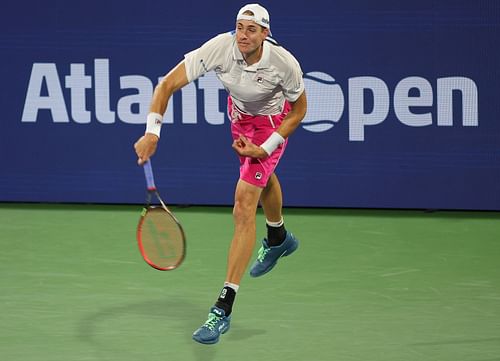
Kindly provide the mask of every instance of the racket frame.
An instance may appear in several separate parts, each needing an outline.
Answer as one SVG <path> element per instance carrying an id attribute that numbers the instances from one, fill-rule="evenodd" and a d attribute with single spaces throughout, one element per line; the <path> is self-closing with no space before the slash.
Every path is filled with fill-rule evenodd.
<path id="1" fill-rule="evenodd" d="M 186 238 L 184 230 L 180 222 L 168 208 L 160 196 L 155 185 L 150 160 L 143 164 L 147 183 L 147 196 L 145 205 L 142 210 L 140 219 L 137 228 L 136 238 L 137 238 L 139 249 L 144 260 L 152 267 L 161 271 L 169 271 L 178 268 L 184 260 L 186 255 Z M 182 254 L 179 260 L 173 265 L 166 267 L 161 267 L 150 260 L 145 251 L 142 241 L 142 235 L 141 231 L 148 212 L 156 211 L 160 209 L 165 212 L 167 216 L 173 220 L 181 234 L 182 240 Z M 161 206 L 150 205 L 154 194 L 155 195 Z"/>

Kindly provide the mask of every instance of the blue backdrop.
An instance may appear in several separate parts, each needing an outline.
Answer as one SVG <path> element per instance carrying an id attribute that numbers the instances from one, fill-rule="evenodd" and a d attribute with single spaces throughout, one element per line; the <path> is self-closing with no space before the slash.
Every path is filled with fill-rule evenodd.
<path id="1" fill-rule="evenodd" d="M 299 59 L 304 73 L 309 102 L 308 115 L 293 137 L 278 171 L 285 193 L 285 206 L 300 206 L 468 209 L 500 210 L 500 124 L 499 77 L 500 1 L 422 0 L 418 2 L 387 0 L 317 1 L 307 8 L 302 1 L 262 1 L 270 12 L 273 36 Z M 113 1 L 30 1 L 5 3 L 0 14 L 0 74 L 2 79 L 0 129 L 0 148 L 4 160 L 0 172 L 0 201 L 139 203 L 144 200 L 144 180 L 133 151 L 133 142 L 143 133 L 151 92 L 160 77 L 182 59 L 183 55 L 214 35 L 233 29 L 237 10 L 244 4 L 232 1 L 203 2 Z M 228 120 L 225 114 L 226 95 L 213 75 L 207 75 L 176 94 L 164 120 L 161 143 L 153 160 L 158 186 L 169 203 L 192 204 L 231 204 L 238 173 L 237 158 L 232 150 Z"/>

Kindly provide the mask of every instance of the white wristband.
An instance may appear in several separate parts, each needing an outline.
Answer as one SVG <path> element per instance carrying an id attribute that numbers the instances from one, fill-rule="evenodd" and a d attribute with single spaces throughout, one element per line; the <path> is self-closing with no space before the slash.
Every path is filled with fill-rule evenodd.
<path id="1" fill-rule="evenodd" d="M 260 145 L 268 155 L 272 155 L 271 154 L 277 147 L 285 142 L 285 140 L 279 133 L 275 132 L 274 131 L 264 143 Z"/>
<path id="2" fill-rule="evenodd" d="M 147 117 L 146 128 L 146 133 L 151 133 L 157 135 L 159 138 L 162 124 L 163 117 L 161 114 L 152 112 L 150 113 L 149 113 Z"/>

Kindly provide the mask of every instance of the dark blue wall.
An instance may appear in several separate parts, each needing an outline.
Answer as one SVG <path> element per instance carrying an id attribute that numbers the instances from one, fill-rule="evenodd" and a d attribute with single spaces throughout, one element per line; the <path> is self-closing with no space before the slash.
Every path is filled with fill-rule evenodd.
<path id="1" fill-rule="evenodd" d="M 499 74 L 500 2 L 491 1 L 433 1 L 353 0 L 347 1 L 319 1 L 307 9 L 303 1 L 263 1 L 271 14 L 271 27 L 275 38 L 298 58 L 303 68 L 309 100 L 309 114 L 294 136 L 278 170 L 286 196 L 285 205 L 295 206 L 470 209 L 500 210 L 500 78 Z M 0 201 L 99 202 L 142 203 L 144 190 L 143 172 L 137 165 L 132 145 L 142 132 L 153 85 L 188 52 L 216 34 L 233 29 L 240 3 L 232 1 L 203 2 L 113 1 L 77 1 L 7 2 L 0 13 L 0 77 L 2 84 L 0 103 L 0 148 L 3 160 L 0 172 Z M 212 74 L 177 93 L 166 117 L 159 149 L 153 160 L 157 185 L 169 203 L 198 204 L 232 204 L 234 182 L 238 179 L 237 159 L 232 150 L 228 120 L 225 114 L 226 95 Z"/>

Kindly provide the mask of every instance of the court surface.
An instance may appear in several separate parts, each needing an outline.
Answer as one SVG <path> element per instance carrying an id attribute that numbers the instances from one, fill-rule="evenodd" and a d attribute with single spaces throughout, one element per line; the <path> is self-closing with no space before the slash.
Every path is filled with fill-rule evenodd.
<path id="1" fill-rule="evenodd" d="M 500 212 L 435 212 L 383 210 L 286 209 L 285 224 L 302 241 L 298 252 L 282 260 L 272 272 L 261 278 L 244 277 L 233 312 L 232 328 L 215 346 L 200 345 L 191 340 L 191 334 L 204 320 L 224 281 L 227 250 L 232 231 L 231 209 L 227 207 L 204 207 L 172 208 L 185 227 L 188 240 L 187 259 L 176 271 L 160 272 L 151 268 L 140 258 L 134 234 L 141 206 L 0 204 L 0 354 L 2 360 L 16 361 L 167 360 L 198 361 L 349 360 L 372 361 L 500 361 Z M 264 234 L 264 217 L 258 213 L 258 238 Z"/>

